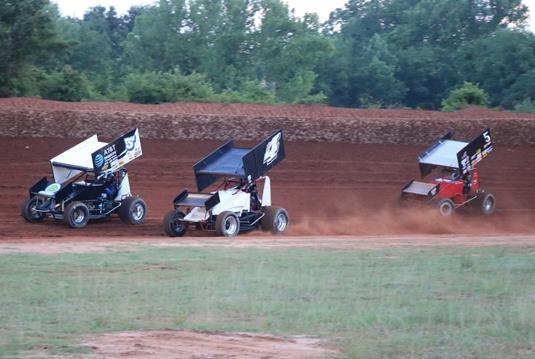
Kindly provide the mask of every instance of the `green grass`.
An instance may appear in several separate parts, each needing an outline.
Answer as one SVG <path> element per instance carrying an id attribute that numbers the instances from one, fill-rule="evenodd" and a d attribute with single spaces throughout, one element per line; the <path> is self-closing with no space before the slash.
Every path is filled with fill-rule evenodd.
<path id="1" fill-rule="evenodd" d="M 67 254 L 47 256 L 17 254 L 0 256 L 0 357 L 20 357 L 29 351 L 45 348 L 48 353 L 83 353 L 89 350 L 80 344 L 84 334 L 136 329 L 181 328 L 235 331 L 268 332 L 281 335 L 315 335 L 327 338 L 331 346 L 341 350 L 340 358 L 535 358 L 535 249 L 513 249 L 353 250 L 349 251 L 301 249 L 279 250 L 179 249 L 147 249 L 129 253 Z"/>

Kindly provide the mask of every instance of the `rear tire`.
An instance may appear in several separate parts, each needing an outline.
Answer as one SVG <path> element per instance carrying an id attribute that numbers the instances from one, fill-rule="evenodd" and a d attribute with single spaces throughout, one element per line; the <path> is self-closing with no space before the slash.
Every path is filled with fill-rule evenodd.
<path id="1" fill-rule="evenodd" d="M 41 212 L 38 212 L 35 210 L 37 205 L 37 199 L 35 196 L 24 201 L 21 207 L 21 213 L 25 220 L 31 223 L 36 223 L 40 222 L 45 218 L 45 214 Z"/>
<path id="2" fill-rule="evenodd" d="M 122 221 L 127 224 L 138 225 L 143 223 L 147 212 L 147 208 L 145 202 L 139 197 L 126 197 L 122 202 L 120 207 L 118 208 L 117 212 L 121 220 Z"/>
<path id="3" fill-rule="evenodd" d="M 264 210 L 265 215 L 261 221 L 261 228 L 265 231 L 269 231 L 276 235 L 284 233 L 287 229 L 289 225 L 289 216 L 287 212 L 284 208 L 267 206 Z"/>
<path id="4" fill-rule="evenodd" d="M 84 203 L 80 202 L 72 202 L 67 205 L 64 214 L 64 222 L 72 228 L 77 229 L 82 228 L 86 226 L 89 220 L 89 209 Z"/>
<path id="5" fill-rule="evenodd" d="M 185 235 L 187 228 L 186 224 L 182 220 L 185 216 L 185 214 L 177 209 L 168 212 L 164 218 L 163 226 L 166 234 L 171 237 L 181 237 Z"/>
<path id="6" fill-rule="evenodd" d="M 438 206 L 439 212 L 442 216 L 446 217 L 450 217 L 454 214 L 455 210 L 455 206 L 453 201 L 450 199 L 443 199 L 438 202 Z"/>
<path id="7" fill-rule="evenodd" d="M 215 227 L 218 236 L 233 237 L 239 234 L 240 228 L 240 222 L 238 216 L 233 212 L 229 211 L 225 211 L 217 215 Z"/>
<path id="8" fill-rule="evenodd" d="M 481 213 L 485 215 L 489 215 L 493 214 L 495 210 L 496 202 L 494 195 L 490 193 L 484 193 L 486 194 L 482 194 L 482 199 L 481 197 L 480 205 Z"/>

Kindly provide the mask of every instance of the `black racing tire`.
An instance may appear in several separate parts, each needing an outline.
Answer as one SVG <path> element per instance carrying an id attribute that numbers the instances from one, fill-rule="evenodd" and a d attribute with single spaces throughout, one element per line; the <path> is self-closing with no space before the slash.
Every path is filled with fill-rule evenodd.
<path id="1" fill-rule="evenodd" d="M 496 205 L 496 201 L 495 196 L 491 193 L 485 193 L 480 195 L 481 197 L 480 202 L 479 200 L 481 213 L 485 215 L 491 215 L 494 213 Z"/>
<path id="2" fill-rule="evenodd" d="M 82 202 L 70 202 L 65 209 L 63 220 L 66 224 L 72 228 L 77 229 L 82 228 L 86 226 L 89 220 L 89 210 L 87 206 Z"/>
<path id="3" fill-rule="evenodd" d="M 121 201 L 121 205 L 118 209 L 117 212 L 121 221 L 127 224 L 138 225 L 143 223 L 146 216 L 147 211 L 147 207 L 145 203 L 142 198 L 138 197 L 128 197 Z"/>
<path id="4" fill-rule="evenodd" d="M 261 226 L 262 230 L 270 232 L 274 234 L 279 235 L 285 232 L 289 225 L 289 217 L 288 212 L 284 208 L 268 206 L 264 210 L 264 216 L 261 221 Z"/>
<path id="5" fill-rule="evenodd" d="M 24 201 L 21 207 L 21 214 L 25 220 L 31 223 L 36 223 L 41 222 L 45 218 L 45 214 L 44 213 L 35 211 L 35 208 L 37 204 L 37 199 L 36 197 L 32 197 Z"/>
<path id="6" fill-rule="evenodd" d="M 165 215 L 163 223 L 164 230 L 167 235 L 171 237 L 180 237 L 184 236 L 187 230 L 187 225 L 181 220 L 186 216 L 183 212 L 177 209 L 170 211 Z"/>
<path id="7" fill-rule="evenodd" d="M 440 214 L 444 217 L 451 217 L 455 212 L 455 207 L 454 202 L 450 199 L 443 199 L 439 201 L 437 206 Z"/>
<path id="8" fill-rule="evenodd" d="M 218 236 L 233 237 L 238 235 L 240 230 L 240 221 L 238 217 L 234 212 L 229 211 L 225 211 L 216 216 L 216 221 L 215 226 L 216 232 Z"/>

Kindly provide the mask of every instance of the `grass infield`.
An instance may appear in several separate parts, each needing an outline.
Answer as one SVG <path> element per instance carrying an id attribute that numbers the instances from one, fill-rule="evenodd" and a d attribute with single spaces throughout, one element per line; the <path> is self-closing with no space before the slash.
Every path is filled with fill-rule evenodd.
<path id="1" fill-rule="evenodd" d="M 157 329 L 161 328 L 264 332 L 280 335 L 307 335 L 324 337 L 329 347 L 340 350 L 339 358 L 535 358 L 535 248 L 390 249 L 372 250 L 287 249 L 283 250 L 194 248 L 160 249 L 145 248 L 140 251 L 81 254 L 65 254 L 50 256 L 23 254 L 0 255 L 0 358 L 28 357 L 34 352 L 75 355 L 90 352 L 82 343 L 84 334 L 140 329 Z"/>

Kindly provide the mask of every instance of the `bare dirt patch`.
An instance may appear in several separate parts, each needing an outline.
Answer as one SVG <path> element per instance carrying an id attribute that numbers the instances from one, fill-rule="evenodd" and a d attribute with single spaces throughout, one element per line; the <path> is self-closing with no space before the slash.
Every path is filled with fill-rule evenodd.
<path id="1" fill-rule="evenodd" d="M 137 251 L 149 248 L 216 248 L 239 249 L 266 249 L 313 248 L 345 250 L 364 249 L 407 248 L 458 247 L 535 247 L 535 235 L 496 235 L 492 236 L 460 235 L 377 235 L 375 236 L 298 236 L 286 237 L 254 236 L 240 237 L 233 239 L 223 239 L 211 237 L 204 237 L 156 240 L 152 238 L 142 237 L 111 241 L 106 238 L 73 238 L 66 240 L 46 243 L 29 239 L 23 242 L 0 242 L 0 254 L 21 254 L 28 253 L 32 254 L 51 255 L 70 253 L 94 253 L 110 251 Z"/>
<path id="2" fill-rule="evenodd" d="M 256 359 L 279 358 L 291 359 L 325 357 L 333 352 L 321 347 L 320 339 L 305 337 L 279 337 L 267 334 L 208 332 L 163 330 L 159 331 L 137 331 L 90 336 L 85 340 L 85 344 L 92 348 L 93 353 L 81 358 L 94 359 L 98 358 L 115 359 L 129 358 L 134 359 Z"/>

